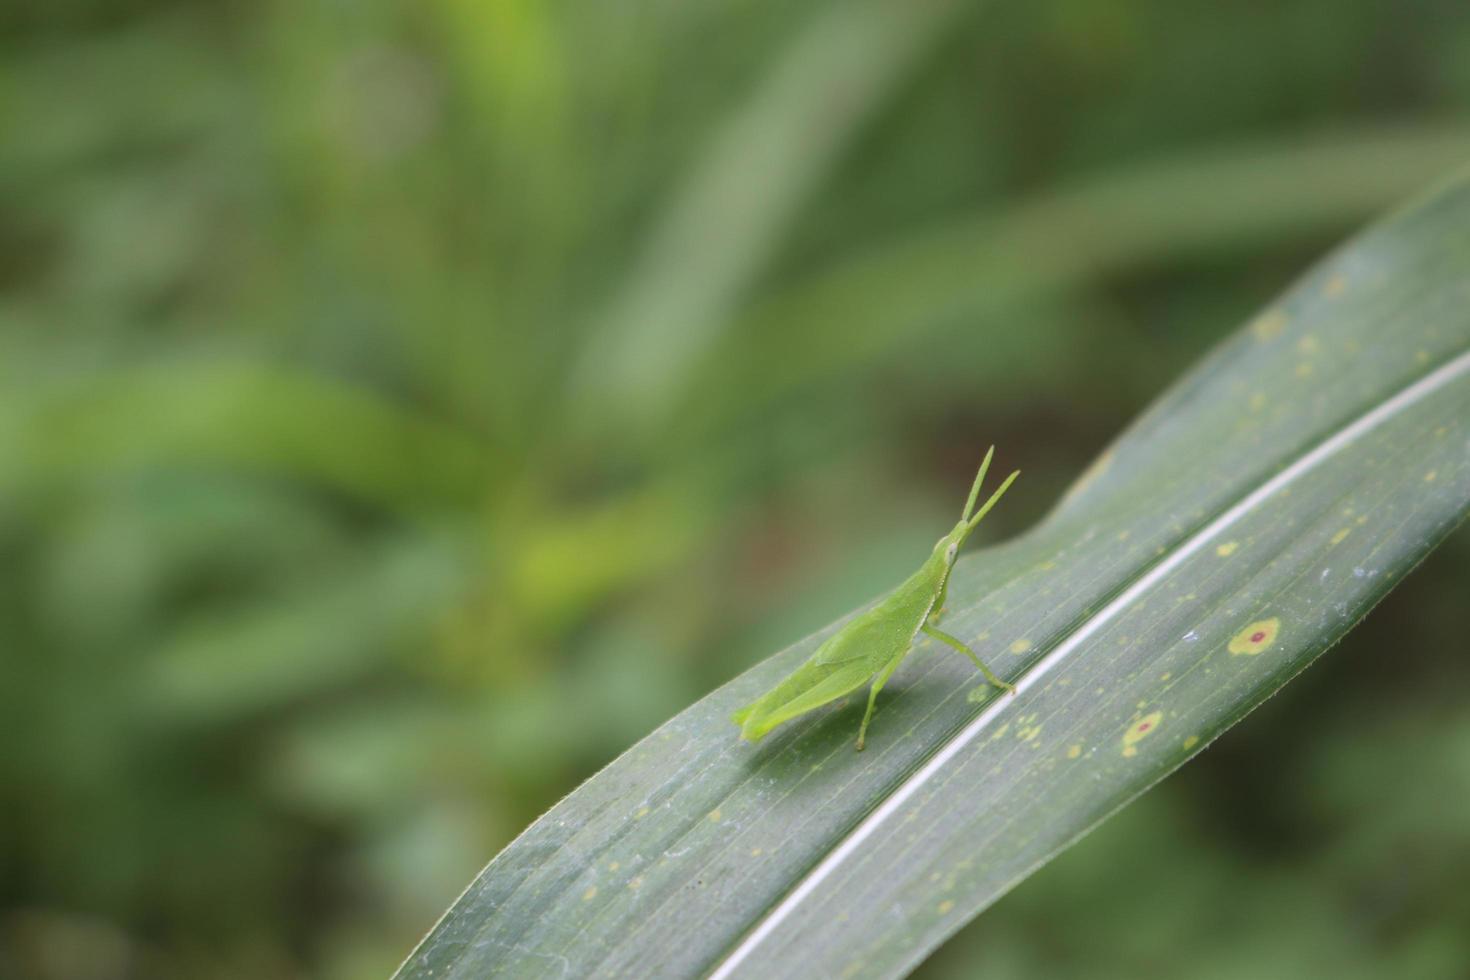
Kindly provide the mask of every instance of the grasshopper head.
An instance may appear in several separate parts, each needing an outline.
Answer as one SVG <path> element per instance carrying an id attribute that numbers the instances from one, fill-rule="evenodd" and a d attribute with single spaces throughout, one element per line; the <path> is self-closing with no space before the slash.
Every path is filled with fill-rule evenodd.
<path id="1" fill-rule="evenodd" d="M 1018 471 L 1012 473 L 976 512 L 975 508 L 979 493 L 994 452 L 993 445 L 984 457 L 966 503 L 961 519 L 950 532 L 937 542 L 934 551 L 935 556 L 943 556 L 947 565 L 952 566 L 956 560 L 958 552 L 981 519 L 1000 498 L 1018 475 Z"/>
<path id="2" fill-rule="evenodd" d="M 951 531 L 939 539 L 932 552 L 933 557 L 942 557 L 946 566 L 953 566 L 960 550 L 974 526 L 962 521 L 955 525 Z"/>

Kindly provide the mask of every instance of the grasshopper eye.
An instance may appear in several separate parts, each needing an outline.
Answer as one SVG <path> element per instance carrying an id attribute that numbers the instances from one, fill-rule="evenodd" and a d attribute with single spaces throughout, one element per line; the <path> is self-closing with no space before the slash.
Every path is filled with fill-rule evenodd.
<path id="1" fill-rule="evenodd" d="M 955 542 L 951 542 L 946 549 L 946 558 L 947 562 L 952 563 L 955 561 L 959 544 Z"/>

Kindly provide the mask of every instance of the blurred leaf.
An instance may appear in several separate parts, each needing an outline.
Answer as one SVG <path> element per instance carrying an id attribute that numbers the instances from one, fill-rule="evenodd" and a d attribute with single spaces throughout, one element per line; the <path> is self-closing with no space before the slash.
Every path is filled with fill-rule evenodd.
<path id="1" fill-rule="evenodd" d="M 557 508 L 548 513 L 540 498 L 529 498 L 523 506 L 507 506 L 508 515 L 497 528 L 497 540 L 510 558 L 505 585 L 510 603 L 544 630 L 573 621 L 610 593 L 628 587 L 681 560 L 700 545 L 712 522 L 711 490 L 696 477 L 676 472 L 670 477 L 589 505 Z"/>
<path id="2" fill-rule="evenodd" d="M 755 92 L 717 129 L 683 185 L 672 196 L 629 275 L 594 330 L 572 393 L 576 424 L 602 426 L 611 418 L 637 429 L 662 419 L 671 397 L 687 383 L 687 373 L 728 323 L 728 310 L 780 246 L 793 219 L 876 110 L 920 63 L 963 5 L 947 0 L 908 4 L 865 0 L 826 4 L 787 45 Z"/>
<path id="3" fill-rule="evenodd" d="M 998 322 L 1020 304 L 1185 256 L 1212 255 L 1250 244 L 1300 239 L 1337 231 L 1381 209 L 1470 157 L 1470 130 L 1459 124 L 1421 124 L 1222 147 L 1131 165 L 1078 180 L 1001 208 L 937 223 L 834 262 L 826 269 L 797 281 L 741 317 L 692 373 L 683 425 L 692 418 L 710 425 L 741 415 L 822 378 L 850 373 L 857 367 L 880 363 L 946 325 Z M 990 356 L 971 366 L 977 385 L 1014 381 L 1016 357 Z M 1094 327 L 1075 318 L 1049 327 L 1048 347 L 1077 347 Z M 1045 384 L 1054 368 L 1050 358 L 1028 383 Z"/>
<path id="4" fill-rule="evenodd" d="M 951 587 L 946 625 L 1019 685 L 1017 696 L 994 698 L 965 661 L 925 642 L 886 688 L 865 755 L 851 751 L 862 699 L 789 725 L 755 748 L 738 742 L 728 715 L 808 656 L 827 632 L 805 639 L 678 715 L 559 804 L 493 861 L 404 965 L 399 976 L 899 976 L 1027 874 L 1197 752 L 1334 643 L 1470 510 L 1470 181 L 1459 180 L 1336 254 L 1177 385 L 1114 445 L 1033 533 L 961 561 Z"/>
<path id="5" fill-rule="evenodd" d="M 474 506 L 488 491 L 492 470 L 487 451 L 467 433 L 394 404 L 370 390 L 294 371 L 235 361 L 198 358 L 77 376 L 13 388 L 0 395 L 0 468 L 41 484 L 117 468 L 187 464 L 240 468 L 306 479 L 354 498 L 414 514 Z"/>
<path id="6" fill-rule="evenodd" d="M 410 537 L 369 548 L 325 581 L 298 586 L 283 597 L 274 595 L 262 603 L 196 615 L 154 652 L 144 674 L 144 699 L 153 711 L 169 716 L 218 719 L 286 703 L 359 678 L 430 630 L 436 619 L 468 587 L 464 556 L 445 542 L 423 537 Z"/>

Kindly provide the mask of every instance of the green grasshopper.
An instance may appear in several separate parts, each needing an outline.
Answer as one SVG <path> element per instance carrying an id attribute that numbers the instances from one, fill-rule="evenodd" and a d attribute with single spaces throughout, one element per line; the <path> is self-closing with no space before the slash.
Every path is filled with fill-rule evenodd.
<path id="1" fill-rule="evenodd" d="M 950 575 L 958 553 L 972 531 L 1020 473 L 1013 471 L 977 512 L 971 515 L 994 451 L 993 445 L 983 460 L 959 522 L 939 541 L 921 568 L 870 610 L 854 618 L 828 639 L 803 664 L 757 700 L 735 712 L 732 717 L 746 740 L 757 741 L 778 725 L 845 696 L 872 681 L 856 745 L 861 752 L 878 693 L 908 653 L 921 631 L 970 657 L 990 684 L 1014 693 L 1015 687 L 997 677 L 965 643 L 935 627 L 945 601 Z"/>

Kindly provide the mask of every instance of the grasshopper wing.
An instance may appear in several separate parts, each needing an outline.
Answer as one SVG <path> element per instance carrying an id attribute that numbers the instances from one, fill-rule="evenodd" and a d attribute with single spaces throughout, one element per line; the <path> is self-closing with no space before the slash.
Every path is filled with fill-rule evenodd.
<path id="1" fill-rule="evenodd" d="M 778 725 L 838 699 L 860 688 L 908 646 L 913 631 L 895 627 L 880 606 L 858 617 L 821 645 L 810 658 L 763 696 L 735 713 L 732 719 L 742 727 L 742 737 L 755 742 Z"/>
<path id="2" fill-rule="evenodd" d="M 817 663 L 814 658 L 804 663 L 773 688 L 755 701 L 734 713 L 733 719 L 742 729 L 741 736 L 752 742 L 757 741 L 778 725 L 836 700 L 862 687 L 883 664 L 854 659 L 833 663 Z"/>

